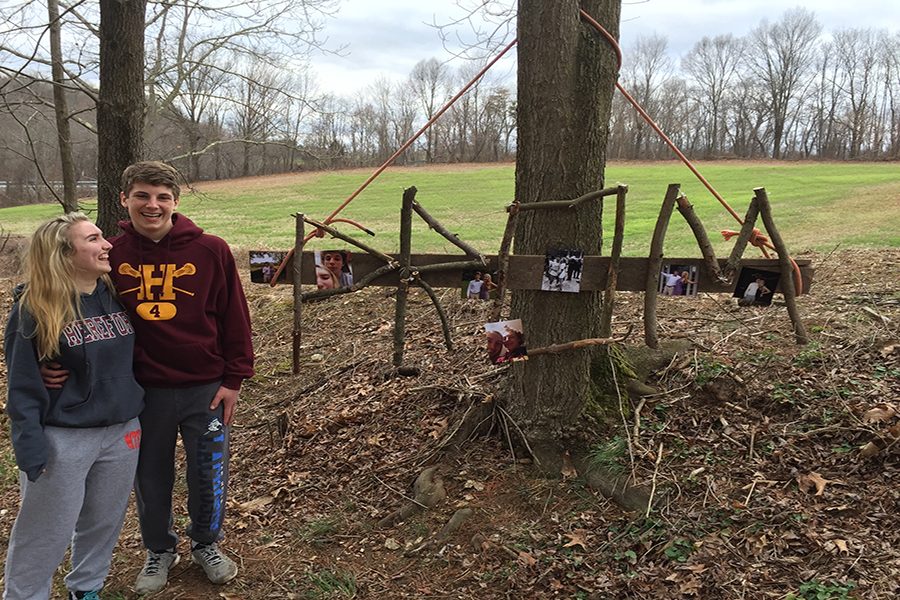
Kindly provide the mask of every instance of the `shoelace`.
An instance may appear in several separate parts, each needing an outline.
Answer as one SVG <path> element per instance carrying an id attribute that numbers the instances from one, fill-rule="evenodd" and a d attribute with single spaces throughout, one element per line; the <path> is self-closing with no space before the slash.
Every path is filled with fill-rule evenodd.
<path id="1" fill-rule="evenodd" d="M 214 546 L 205 546 L 196 548 L 195 551 L 199 551 L 204 561 L 211 566 L 217 566 L 224 561 L 217 550 Z"/>
<path id="2" fill-rule="evenodd" d="M 150 552 L 148 554 L 147 563 L 145 569 L 147 575 L 155 575 L 159 572 L 163 554 L 159 553 Z"/>

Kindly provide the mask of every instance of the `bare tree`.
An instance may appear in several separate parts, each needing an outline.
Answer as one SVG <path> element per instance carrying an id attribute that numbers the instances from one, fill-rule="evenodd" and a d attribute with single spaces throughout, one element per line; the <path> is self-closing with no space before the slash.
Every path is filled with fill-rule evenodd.
<path id="1" fill-rule="evenodd" d="M 730 34 L 712 38 L 704 36 L 691 50 L 682 61 L 682 67 L 692 79 L 691 91 L 695 101 L 703 109 L 698 117 L 703 119 L 699 124 L 706 133 L 705 148 L 704 154 L 708 157 L 724 152 L 726 112 L 730 106 L 728 99 L 737 76 L 742 54 L 742 43 Z"/>
<path id="2" fill-rule="evenodd" d="M 650 115 L 660 115 L 661 97 L 665 92 L 665 87 L 668 81 L 673 75 L 672 71 L 673 65 L 667 51 L 668 39 L 658 34 L 639 37 L 633 48 L 626 52 L 623 66 L 622 83 Z M 629 115 L 631 138 L 629 157 L 636 158 L 643 155 L 646 145 L 654 134 L 640 116 L 632 111 Z"/>
<path id="3" fill-rule="evenodd" d="M 53 85 L 54 109 L 57 128 L 57 133 L 63 188 L 63 207 L 66 214 L 77 210 L 76 180 L 71 139 L 68 104 L 66 100 L 65 81 L 61 41 L 61 29 L 58 0 L 47 0 L 49 27 L 50 49 L 52 64 L 51 70 Z"/>
<path id="4" fill-rule="evenodd" d="M 204 117 L 196 115 L 210 101 L 199 98 L 205 81 L 219 81 L 237 75 L 231 71 L 232 56 L 252 57 L 271 65 L 303 60 L 312 48 L 321 47 L 318 35 L 324 19 L 334 13 L 339 0 L 248 0 L 237 3 L 223 3 L 200 0 L 152 1 L 147 6 L 150 13 L 146 15 L 145 28 L 137 37 L 147 44 L 146 96 L 148 100 L 144 113 L 149 123 L 156 126 L 162 114 L 183 126 L 186 145 L 192 158 L 191 173 L 197 175 L 198 124 Z M 102 2 L 88 0 L 58 5 L 61 9 L 57 18 L 48 15 L 52 8 L 31 0 L 0 5 L 0 19 L 4 24 L 0 37 L 0 73 L 18 81 L 52 82 L 51 70 L 54 65 L 63 71 L 56 76 L 57 88 L 79 92 L 95 103 L 100 102 L 96 84 L 100 59 Z M 48 32 L 50 22 L 61 27 L 65 43 L 60 47 L 62 60 L 53 60 Z M 148 155 L 167 158 L 179 152 L 173 145 L 143 148 Z M 93 125 L 73 112 L 66 119 L 94 130 Z M 47 100 L 46 105 L 52 108 L 55 102 Z"/>
<path id="5" fill-rule="evenodd" d="M 896 33 L 887 39 L 882 57 L 885 74 L 885 110 L 887 114 L 888 144 L 888 157 L 894 159 L 900 159 L 900 33 Z"/>
<path id="6" fill-rule="evenodd" d="M 803 8 L 796 8 L 786 12 L 779 22 L 772 24 L 765 21 L 752 31 L 749 42 L 748 66 L 752 74 L 765 86 L 772 113 L 772 158 L 781 158 L 783 140 L 790 125 L 788 117 L 809 82 L 807 76 L 814 63 L 817 41 L 821 28 L 813 13 Z"/>
<path id="7" fill-rule="evenodd" d="M 833 47 L 835 64 L 841 79 L 840 89 L 846 104 L 844 115 L 846 127 L 848 131 L 848 157 L 852 159 L 857 158 L 861 155 L 867 137 L 871 138 L 875 131 L 877 93 L 881 81 L 877 76 L 877 69 L 879 65 L 879 50 L 883 45 L 883 41 L 870 30 L 846 29 L 834 33 Z"/>
<path id="8" fill-rule="evenodd" d="M 446 65 L 431 57 L 418 62 L 414 67 L 410 75 L 409 81 L 415 97 L 419 104 L 426 122 L 433 117 L 447 96 L 446 89 L 449 73 Z M 432 127 L 424 133 L 425 143 L 425 159 L 427 163 L 433 163 L 437 144 L 436 133 L 437 129 Z"/>

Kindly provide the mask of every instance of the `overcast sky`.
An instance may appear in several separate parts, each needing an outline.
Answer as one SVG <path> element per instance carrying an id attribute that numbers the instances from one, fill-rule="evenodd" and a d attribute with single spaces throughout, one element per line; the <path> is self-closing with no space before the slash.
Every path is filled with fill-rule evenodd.
<path id="1" fill-rule="evenodd" d="M 329 21 L 325 32 L 331 47 L 346 45 L 345 57 L 317 56 L 313 59 L 313 68 L 320 91 L 351 96 L 381 77 L 397 82 L 403 81 L 418 61 L 434 57 L 458 66 L 459 59 L 453 60 L 451 51 L 443 47 L 440 34 L 431 23 L 447 24 L 466 14 L 457 5 L 457 0 L 341 0 L 340 12 Z M 819 0 L 792 3 L 786 0 L 624 0 L 622 9 L 621 42 L 624 52 L 638 36 L 656 32 L 667 37 L 672 55 L 679 57 L 704 36 L 732 33 L 737 36 L 744 35 L 764 19 L 776 22 L 790 7 L 801 6 L 813 11 L 826 32 L 844 28 L 884 28 L 893 32 L 900 30 L 900 0 Z M 493 68 L 499 75 L 514 74 L 515 62 L 513 51 Z M 456 31 L 466 34 L 468 28 L 461 26 Z"/>

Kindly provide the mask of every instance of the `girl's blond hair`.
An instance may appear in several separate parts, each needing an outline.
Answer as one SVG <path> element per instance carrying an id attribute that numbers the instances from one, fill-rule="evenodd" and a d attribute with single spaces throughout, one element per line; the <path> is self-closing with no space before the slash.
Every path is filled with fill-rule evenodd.
<path id="1" fill-rule="evenodd" d="M 74 253 L 70 232 L 73 225 L 83 221 L 90 221 L 84 213 L 74 212 L 53 219 L 39 226 L 31 238 L 24 262 L 25 287 L 20 300 L 21 307 L 31 314 L 35 323 L 34 338 L 39 361 L 49 360 L 59 355 L 60 336 L 66 325 L 82 317 L 80 303 L 80 293 L 75 282 L 75 271 L 71 260 Z M 110 292 L 114 289 L 108 275 L 102 276 Z"/>

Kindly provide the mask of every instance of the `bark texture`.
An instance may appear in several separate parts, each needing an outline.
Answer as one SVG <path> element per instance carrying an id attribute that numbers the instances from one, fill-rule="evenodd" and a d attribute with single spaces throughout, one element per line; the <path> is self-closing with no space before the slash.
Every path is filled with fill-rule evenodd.
<path id="1" fill-rule="evenodd" d="M 120 177 L 125 167 L 141 159 L 143 151 L 143 128 L 145 105 L 143 92 L 144 84 L 144 35 L 146 0 L 100 0 L 100 87 L 97 111 L 98 147 L 98 227 L 108 236 L 118 232 L 117 222 L 128 216 L 119 203 Z"/>
<path id="2" fill-rule="evenodd" d="M 579 17 L 581 8 L 601 23 L 613 36 L 618 37 L 620 0 L 559 0 L 552 2 L 520 1 L 518 7 L 518 137 L 516 179 L 516 200 L 524 204 L 550 199 L 575 198 L 603 187 L 610 109 L 617 74 L 615 51 L 602 37 Z M 558 355 L 543 355 L 511 366 L 510 410 L 539 455 L 542 447 L 557 447 L 577 422 L 592 395 L 591 365 L 592 351 L 587 349 Z M 510 317 L 523 319 L 527 344 L 535 348 L 579 339 L 600 337 L 601 293 L 572 294 L 517 290 L 512 296 Z M 600 254 L 602 233 L 600 216 L 601 198 L 566 211 L 523 211 L 518 220 L 514 253 L 544 255 L 548 249 L 581 249 L 587 254 Z M 544 468 L 556 469 L 551 463 Z"/>

